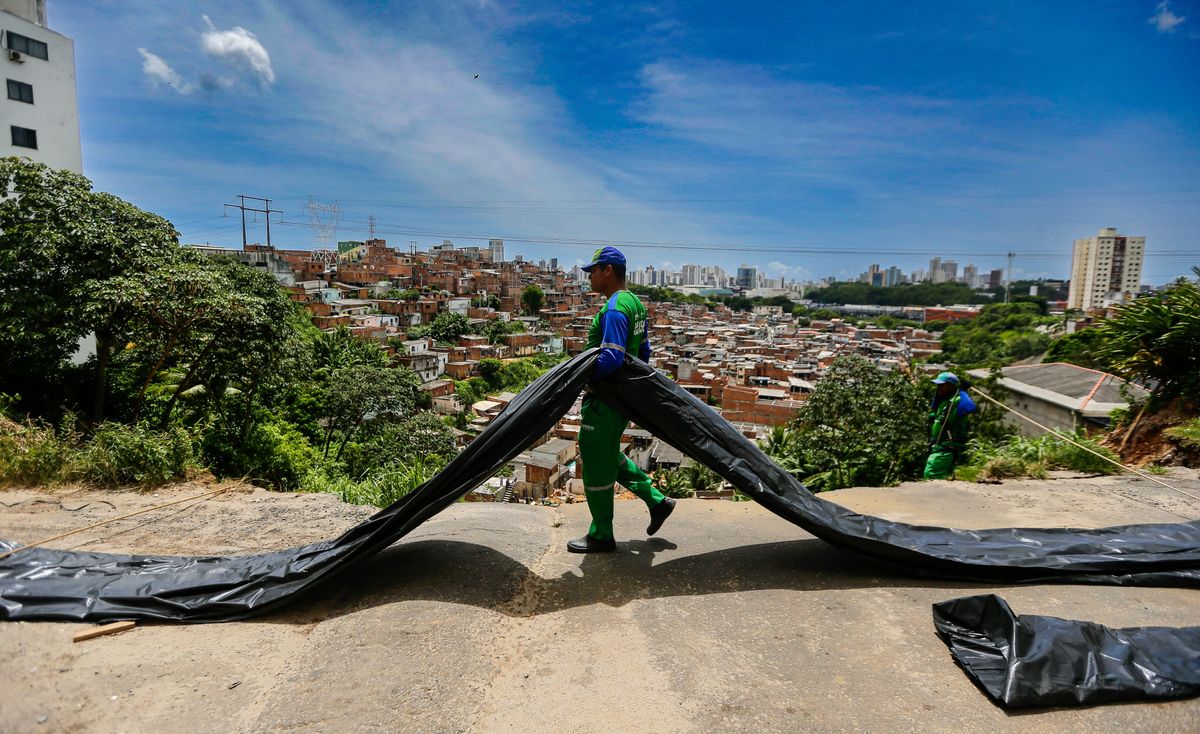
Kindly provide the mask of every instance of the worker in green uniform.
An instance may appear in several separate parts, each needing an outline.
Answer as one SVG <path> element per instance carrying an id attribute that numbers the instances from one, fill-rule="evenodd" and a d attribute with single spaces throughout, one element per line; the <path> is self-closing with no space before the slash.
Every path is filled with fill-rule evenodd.
<path id="1" fill-rule="evenodd" d="M 583 399 L 580 431 L 578 440 L 585 496 L 593 520 L 586 536 L 567 542 L 568 551 L 577 553 L 610 552 L 616 549 L 613 527 L 614 503 L 614 485 L 618 481 L 645 502 L 651 514 L 647 534 L 654 535 L 674 509 L 675 502 L 654 488 L 648 476 L 620 450 L 620 438 L 629 421 L 588 389 Z M 606 301 L 590 326 L 586 348 L 601 348 L 591 381 L 601 380 L 621 368 L 627 352 L 646 362 L 650 358 L 647 312 L 639 299 L 625 288 L 626 258 L 617 248 L 604 247 L 595 251 L 591 262 L 583 268 L 589 275 L 592 290 L 604 294 Z"/>
<path id="2" fill-rule="evenodd" d="M 957 458 L 966 447 L 968 428 L 968 416 L 977 408 L 965 390 L 961 389 L 958 377 L 950 372 L 941 372 L 933 381 L 937 388 L 930 410 L 930 451 L 924 471 L 924 479 L 945 479 L 952 475 Z"/>

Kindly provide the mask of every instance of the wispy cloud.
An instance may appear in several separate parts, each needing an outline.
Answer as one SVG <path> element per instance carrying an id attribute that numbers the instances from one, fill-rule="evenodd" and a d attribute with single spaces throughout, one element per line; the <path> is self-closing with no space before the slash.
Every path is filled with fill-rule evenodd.
<path id="1" fill-rule="evenodd" d="M 643 95 L 630 106 L 630 114 L 658 134 L 704 146 L 704 160 L 720 153 L 751 167 L 760 175 L 768 173 L 809 180 L 817 185 L 863 189 L 894 176 L 952 184 L 955 173 L 975 173 L 991 165 L 1010 165 L 1023 159 L 1016 137 L 996 135 L 995 118 L 1009 124 L 1045 113 L 1050 106 L 1044 100 L 1028 97 L 943 98 L 891 91 L 869 86 L 853 86 L 780 78 L 759 66 L 708 61 L 648 63 L 641 72 Z"/>
<path id="2" fill-rule="evenodd" d="M 1168 0 L 1164 0 L 1157 4 L 1155 14 L 1148 19 L 1148 23 L 1155 26 L 1156 30 L 1160 33 L 1173 33 L 1177 27 L 1183 23 L 1187 18 L 1176 14 L 1170 9 L 1170 4 Z"/>
<path id="3" fill-rule="evenodd" d="M 206 14 L 203 18 L 208 30 L 201 36 L 201 46 L 205 53 L 251 75 L 262 85 L 267 86 L 275 83 L 276 77 L 268 52 L 253 33 L 239 25 L 227 30 L 218 30 Z"/>
<path id="4" fill-rule="evenodd" d="M 205 62 L 198 54 L 194 54 L 190 64 L 198 81 L 190 82 L 162 57 L 144 48 L 137 49 L 143 60 L 142 72 L 156 85 L 166 85 L 182 95 L 190 94 L 197 88 L 210 93 L 236 88 L 240 80 L 249 79 L 252 86 L 264 88 L 275 84 L 276 76 L 267 50 L 252 32 L 240 26 L 227 30 L 218 30 L 206 14 L 203 19 L 207 29 L 200 37 L 199 51 L 222 65 L 220 69 L 211 68 L 211 62 Z"/>
<path id="5" fill-rule="evenodd" d="M 193 87 L 161 57 L 143 48 L 139 48 L 138 52 L 143 58 L 142 72 L 150 79 L 153 84 L 160 85 L 165 84 L 180 94 L 187 95 L 193 91 Z"/>

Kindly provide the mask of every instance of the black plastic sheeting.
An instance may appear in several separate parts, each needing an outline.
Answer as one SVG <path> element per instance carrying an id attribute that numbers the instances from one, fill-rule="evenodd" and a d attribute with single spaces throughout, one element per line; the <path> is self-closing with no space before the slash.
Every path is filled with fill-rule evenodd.
<path id="1" fill-rule="evenodd" d="M 594 349 L 555 367 L 522 391 L 499 417 L 435 477 L 399 501 L 335 539 L 281 551 L 236 557 L 137 556 L 31 548 L 0 560 L 0 619 L 95 621 L 145 619 L 202 622 L 242 619 L 274 609 L 351 567 L 355 561 L 387 547 L 475 487 L 554 426 L 588 382 L 597 353 Z M 852 550 L 912 574 L 988 582 L 1051 582 L 1200 587 L 1200 522 L 1134 525 L 1096 529 L 1019 529 L 965 530 L 914 525 L 858 514 L 815 496 L 706 405 L 644 363 L 629 359 L 624 369 L 594 385 L 595 392 L 641 426 L 707 466 L 774 513 L 838 547 Z M 1181 667 L 1195 671 L 1200 661 L 1170 655 L 1169 646 L 1155 649 L 1167 657 L 1137 661 L 1164 674 Z M 1151 696 L 1146 687 L 1128 687 L 1131 697 Z M 1073 680 L 1058 683 L 1073 688 L 1081 683 Z M 0 540 L 0 550 L 15 547 Z M 1069 647 L 1063 654 L 1082 654 Z"/>
<path id="2" fill-rule="evenodd" d="M 1095 623 L 1032 615 L 1016 615 L 1002 598 L 989 594 L 951 600 L 933 605 L 934 626 L 958 663 L 991 699 L 1004 707 L 1060 706 L 1154 699 L 1173 699 L 1200 695 L 1200 627 L 1177 628 L 1157 627 L 1112 629 Z"/>

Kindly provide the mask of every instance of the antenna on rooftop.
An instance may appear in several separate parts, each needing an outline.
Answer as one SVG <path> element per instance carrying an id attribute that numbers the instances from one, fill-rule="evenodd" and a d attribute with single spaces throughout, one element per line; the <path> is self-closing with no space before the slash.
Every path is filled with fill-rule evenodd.
<path id="1" fill-rule="evenodd" d="M 1005 304 L 1009 303 L 1012 279 L 1012 268 L 1013 260 L 1015 256 L 1015 252 L 1007 252 L 1007 275 L 1005 289 Z"/>
<path id="2" fill-rule="evenodd" d="M 376 239 L 376 219 L 373 214 L 368 216 L 369 234 L 369 239 L 373 240 Z"/>
<path id="3" fill-rule="evenodd" d="M 331 204 L 319 204 L 310 194 L 307 206 L 314 230 L 314 238 L 318 246 L 324 249 L 330 249 L 335 242 L 337 229 L 341 216 L 341 209 L 337 200 Z"/>

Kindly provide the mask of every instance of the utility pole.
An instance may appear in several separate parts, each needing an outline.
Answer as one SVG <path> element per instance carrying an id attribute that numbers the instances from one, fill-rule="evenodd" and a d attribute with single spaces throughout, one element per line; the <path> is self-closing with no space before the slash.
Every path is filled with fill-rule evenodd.
<path id="1" fill-rule="evenodd" d="M 238 194 L 239 204 L 227 204 L 223 206 L 240 209 L 241 215 L 243 251 L 248 245 L 245 213 L 248 211 L 264 213 L 266 217 L 266 231 L 267 247 L 273 249 L 270 228 L 270 213 L 282 213 L 282 210 L 271 209 L 271 199 Z M 264 203 L 264 208 L 259 208 L 245 205 L 247 199 Z"/>
<path id="2" fill-rule="evenodd" d="M 1012 279 L 1012 266 L 1015 253 L 1011 251 L 1007 253 L 1007 274 L 1005 292 L 1005 304 L 1008 304 L 1010 300 L 1010 296 Z"/>

